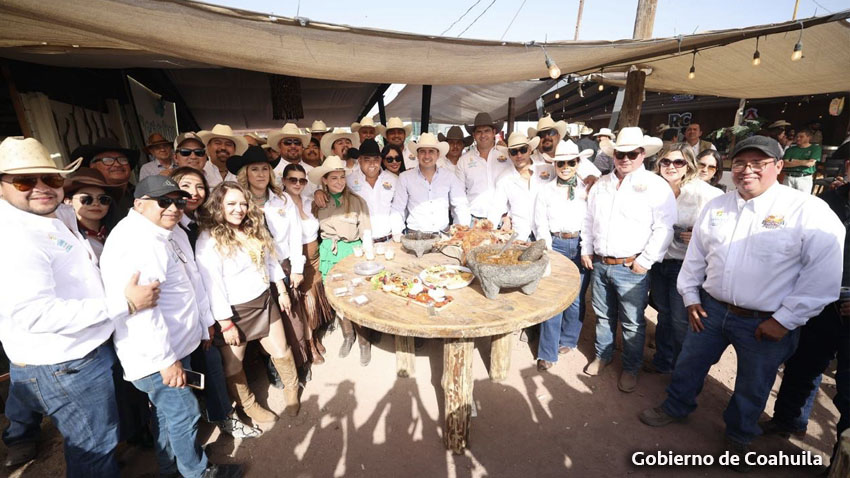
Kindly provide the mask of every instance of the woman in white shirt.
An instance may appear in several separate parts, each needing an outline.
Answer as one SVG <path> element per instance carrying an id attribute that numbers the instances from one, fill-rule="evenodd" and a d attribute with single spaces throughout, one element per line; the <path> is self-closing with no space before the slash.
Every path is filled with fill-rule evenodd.
<path id="1" fill-rule="evenodd" d="M 581 264 L 580 230 L 584 221 L 586 209 L 587 188 L 576 172 L 582 160 L 587 160 L 594 153 L 589 149 L 579 152 L 577 145 L 571 141 L 558 143 L 553 160 L 556 178 L 541 188 L 537 195 L 534 208 L 535 238 L 545 240 L 549 249 L 559 252 L 575 263 L 580 272 L 580 288 L 578 296 L 568 308 L 541 324 L 537 358 L 537 367 L 539 371 L 549 370 L 557 361 L 559 355 L 568 353 L 577 346 L 585 310 L 585 297 L 589 282 L 589 276 Z"/>
<path id="2" fill-rule="evenodd" d="M 110 211 L 114 209 L 115 200 L 121 195 L 121 189 L 107 185 L 101 173 L 97 170 L 90 168 L 79 168 L 65 183 L 64 187 L 65 195 L 65 203 L 72 206 L 76 214 L 78 230 L 88 241 L 96 257 L 100 257 L 109 230 L 104 223 L 104 219 Z"/>
<path id="3" fill-rule="evenodd" d="M 280 311 L 290 309 L 288 294 L 281 294 L 277 302 L 271 298 L 270 282 L 274 282 L 279 290 L 285 290 L 283 285 L 284 273 L 275 255 L 275 244 L 265 225 L 262 211 L 250 200 L 250 193 L 234 182 L 226 181 L 215 188 L 200 217 L 201 232 L 196 245 L 196 260 L 209 293 L 216 331 L 212 341 L 221 348 L 227 383 L 231 396 L 255 422 L 272 422 L 278 417 L 258 404 L 248 385 L 242 364 L 247 342 L 258 340 L 269 355 L 283 382 L 287 414 L 296 416 L 299 410 L 298 379 L 292 352 L 287 343 Z"/>
<path id="4" fill-rule="evenodd" d="M 652 295 L 657 313 L 657 324 L 655 336 L 656 350 L 653 360 L 644 366 L 644 370 L 651 373 L 668 373 L 672 372 L 686 335 L 689 323 L 686 308 L 676 286 L 677 280 L 696 219 L 707 202 L 724 192 L 699 178 L 699 171 L 693 151 L 687 144 L 679 143 L 667 147 L 659 153 L 659 159 L 655 165 L 655 172 L 665 179 L 672 189 L 676 198 L 678 218 L 674 226 L 674 238 L 668 249 L 662 262 L 654 265 L 650 270 L 650 281 Z"/>

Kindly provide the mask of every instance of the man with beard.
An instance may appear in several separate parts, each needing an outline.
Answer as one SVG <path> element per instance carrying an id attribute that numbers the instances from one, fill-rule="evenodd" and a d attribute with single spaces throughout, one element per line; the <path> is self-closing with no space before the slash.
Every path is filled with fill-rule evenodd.
<path id="1" fill-rule="evenodd" d="M 472 125 L 465 125 L 466 131 L 474 137 L 475 145 L 461 157 L 457 166 L 459 177 L 464 186 L 469 204 L 469 212 L 473 219 L 486 219 L 491 213 L 500 216 L 506 211 L 492 211 L 496 179 L 504 172 L 513 169 L 513 164 L 509 161 L 506 148 L 495 145 L 496 135 L 502 128 L 503 122 L 494 122 L 488 113 L 478 113 Z"/>
<path id="2" fill-rule="evenodd" d="M 336 128 L 333 133 L 324 134 L 320 142 L 322 154 L 326 157 L 334 155 L 345 161 L 346 165 L 345 171 L 347 176 L 358 169 L 357 162 L 357 156 L 348 154 L 350 149 L 359 147 L 360 143 L 358 135 L 354 133 L 347 132 L 340 128 Z"/>
<path id="3" fill-rule="evenodd" d="M 405 139 L 412 133 L 413 127 L 409 124 L 405 125 L 399 117 L 391 117 L 387 122 L 386 126 L 382 125 L 377 125 L 377 132 L 386 139 L 386 144 L 393 144 L 402 149 L 404 162 L 407 171 L 418 166 L 417 157 L 405 144 Z"/>
<path id="4" fill-rule="evenodd" d="M 464 149 L 472 144 L 474 138 L 465 135 L 459 126 L 452 126 L 445 135 L 439 132 L 438 137 L 439 141 L 445 142 L 449 145 L 449 149 L 444 158 L 438 159 L 438 166 L 452 171 L 455 175 L 459 175 L 457 166 Z"/>
<path id="5" fill-rule="evenodd" d="M 368 207 L 374 243 L 387 242 L 391 237 L 391 205 L 398 179 L 396 175 L 381 168 L 380 147 L 374 139 L 366 139 L 359 148 L 360 154 L 358 161 L 360 168 L 346 175 L 346 182 L 351 191 L 363 198 L 366 202 Z"/>
<path id="6" fill-rule="evenodd" d="M 279 152 L 281 160 L 274 167 L 273 171 L 277 179 L 278 185 L 282 185 L 284 180 L 282 178 L 284 169 L 290 164 L 299 164 L 308 172 L 313 169 L 313 166 L 303 162 L 302 155 L 305 148 L 310 144 L 311 136 L 302 132 L 294 123 L 286 123 L 282 129 L 271 133 L 268 136 L 269 143 L 271 148 Z M 306 194 L 311 195 L 315 192 L 316 187 L 313 183 L 309 182 L 305 189 Z"/>
<path id="7" fill-rule="evenodd" d="M 322 162 L 323 157 L 321 153 L 320 141 L 315 138 L 311 137 L 310 141 L 306 147 L 304 147 L 302 154 L 302 159 L 303 163 L 312 167 L 318 167 Z"/>
<path id="8" fill-rule="evenodd" d="M 317 139 L 315 140 L 321 141 L 321 138 L 327 133 L 331 131 L 322 120 L 317 120 L 312 123 L 311 128 L 307 128 L 307 132 L 310 133 L 311 137 Z"/>
<path id="9" fill-rule="evenodd" d="M 205 145 L 210 162 L 204 169 L 204 173 L 211 189 L 223 181 L 236 181 L 236 177 L 227 170 L 226 163 L 228 158 L 235 154 L 241 155 L 248 149 L 248 144 L 243 136 L 235 134 L 229 125 L 216 124 L 210 131 L 204 130 L 197 133 Z"/>
<path id="10" fill-rule="evenodd" d="M 375 139 L 377 134 L 377 126 L 372 118 L 368 117 L 364 117 L 358 122 L 352 123 L 351 127 L 351 131 L 358 134 L 360 143 L 362 143 L 367 139 Z"/>
<path id="11" fill-rule="evenodd" d="M 145 149 L 152 159 L 140 168 L 139 177 L 140 181 L 146 177 L 151 175 L 162 174 L 168 174 L 172 168 L 173 164 L 172 141 L 165 139 L 160 133 L 154 133 L 149 136 Z"/>
<path id="12" fill-rule="evenodd" d="M 550 114 L 539 120 L 536 128 L 528 128 L 528 137 L 532 137 L 537 136 L 541 138 L 538 148 L 532 156 L 532 159 L 535 164 L 546 163 L 551 163 L 556 148 L 559 142 L 574 136 L 579 136 L 580 129 L 580 125 L 569 125 L 562 120 L 555 123 Z M 589 189 L 601 174 L 591 161 L 581 161 L 577 173 L 588 189 Z M 568 129 L 572 130 L 570 137 L 567 137 Z"/>
<path id="13" fill-rule="evenodd" d="M 133 200 L 133 187 L 129 182 L 130 176 L 137 163 L 139 155 L 137 150 L 124 148 L 115 140 L 111 138 L 100 138 L 92 144 L 81 146 L 71 153 L 71 157 L 83 157 L 83 167 L 90 167 L 99 171 L 105 179 L 108 185 L 120 187 L 123 191 L 114 209 L 104 220 L 104 224 L 110 230 L 121 219 L 125 216 L 132 206 Z"/>

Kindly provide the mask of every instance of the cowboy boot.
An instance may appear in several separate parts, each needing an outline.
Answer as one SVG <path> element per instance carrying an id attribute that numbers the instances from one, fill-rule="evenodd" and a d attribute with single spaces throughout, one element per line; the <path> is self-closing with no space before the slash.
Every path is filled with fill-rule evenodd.
<path id="1" fill-rule="evenodd" d="M 299 390 L 298 375 L 291 348 L 289 348 L 283 358 L 278 358 L 272 357 L 272 361 L 279 374 L 284 385 L 284 396 L 286 405 L 285 412 L 292 417 L 297 416 L 300 408 L 300 404 L 298 394 Z"/>
<path id="2" fill-rule="evenodd" d="M 266 355 L 260 354 L 262 361 L 265 365 L 267 377 L 271 386 L 278 389 L 283 389 L 284 387 L 279 375 L 276 370 L 272 362 L 271 357 Z"/>
<path id="3" fill-rule="evenodd" d="M 317 336 L 314 337 L 315 345 L 320 354 L 324 354 L 326 353 L 326 349 L 322 343 L 321 341 L 321 337 Z"/>
<path id="4" fill-rule="evenodd" d="M 252 419 L 255 423 L 270 423 L 276 421 L 278 417 L 273 413 L 261 406 L 256 400 L 248 385 L 244 370 L 240 370 L 237 374 L 226 377 L 227 386 L 230 397 L 235 401 L 238 406 L 241 406 L 246 415 Z"/>
<path id="5" fill-rule="evenodd" d="M 360 351 L 360 365 L 365 367 L 365 366 L 369 365 L 371 358 L 371 344 L 369 340 L 362 333 L 358 335 L 358 340 Z"/>
<path id="6" fill-rule="evenodd" d="M 344 340 L 340 348 L 339 353 L 339 357 L 343 358 L 347 357 L 354 343 L 355 339 L 355 334 L 353 326 L 351 322 L 347 319 L 341 318 L 340 323 L 343 332 Z"/>
<path id="7" fill-rule="evenodd" d="M 312 357 L 312 364 L 324 364 L 325 360 L 322 354 L 317 345 L 318 339 L 314 337 L 310 341 L 310 353 Z"/>

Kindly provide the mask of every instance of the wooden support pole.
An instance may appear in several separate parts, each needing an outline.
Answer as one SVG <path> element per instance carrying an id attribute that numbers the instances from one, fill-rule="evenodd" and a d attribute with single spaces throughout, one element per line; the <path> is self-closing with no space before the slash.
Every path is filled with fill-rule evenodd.
<path id="1" fill-rule="evenodd" d="M 397 376 L 402 378 L 413 377 L 415 374 L 415 345 L 413 337 L 409 337 L 396 335 L 395 337 Z"/>
<path id="2" fill-rule="evenodd" d="M 379 110 L 379 123 L 385 125 L 387 120 L 383 94 L 377 98 L 377 102 Z"/>
<path id="3" fill-rule="evenodd" d="M 490 375 L 491 380 L 498 382 L 502 381 L 506 379 L 510 368 L 511 350 L 513 336 L 511 333 L 507 333 L 491 337 Z"/>
<path id="4" fill-rule="evenodd" d="M 430 109 L 432 86 L 430 85 L 422 85 L 422 95 L 421 118 L 421 133 L 428 132 L 429 125 L 430 119 Z"/>
<path id="5" fill-rule="evenodd" d="M 574 40 L 576 42 L 579 38 L 579 34 L 582 17 L 583 11 L 584 0 L 579 0 L 579 5 L 575 31 Z"/>
<path id="6" fill-rule="evenodd" d="M 508 100 L 508 106 L 507 129 L 507 133 L 508 137 L 514 130 L 515 114 L 516 114 L 515 107 L 515 97 L 510 97 Z"/>
<path id="7" fill-rule="evenodd" d="M 4 60 L 0 66 L 4 78 L 8 86 L 10 98 L 14 108 L 19 126 L 24 137 L 32 137 L 32 131 L 26 117 L 26 115 L 20 95 L 17 89 L 9 67 L 7 62 Z"/>
<path id="8" fill-rule="evenodd" d="M 658 0 L 639 0 L 637 7 L 636 16 L 633 33 L 633 39 L 648 39 L 652 37 L 655 15 L 656 13 Z"/>
<path id="9" fill-rule="evenodd" d="M 628 72 L 624 99 L 618 122 L 618 128 L 633 126 L 638 126 L 642 103 L 646 73 L 640 70 L 636 70 Z"/>
<path id="10" fill-rule="evenodd" d="M 447 448 L 455 454 L 463 454 L 468 445 L 470 422 L 472 411 L 472 400 L 473 384 L 472 365 L 474 345 L 473 339 L 446 339 L 444 347 L 444 368 L 442 384 L 444 389 L 446 430 L 445 440 Z"/>

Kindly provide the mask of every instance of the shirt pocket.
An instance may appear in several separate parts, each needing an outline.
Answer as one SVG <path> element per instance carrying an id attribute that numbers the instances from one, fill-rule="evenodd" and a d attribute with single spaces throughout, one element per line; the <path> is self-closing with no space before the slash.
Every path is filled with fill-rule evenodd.
<path id="1" fill-rule="evenodd" d="M 793 230 L 783 229 L 774 230 L 764 229 L 757 232 L 757 234 L 750 238 L 752 246 L 752 251 L 753 255 L 763 262 L 769 264 L 776 264 L 791 260 L 800 255 L 800 242 Z"/>

